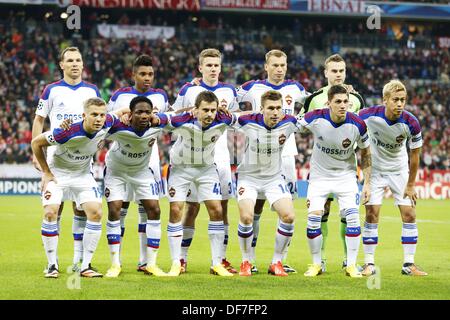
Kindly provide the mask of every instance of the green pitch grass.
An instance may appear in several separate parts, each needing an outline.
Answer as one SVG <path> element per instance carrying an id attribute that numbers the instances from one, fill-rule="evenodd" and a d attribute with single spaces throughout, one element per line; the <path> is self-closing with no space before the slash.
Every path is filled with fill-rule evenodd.
<path id="1" fill-rule="evenodd" d="M 343 250 L 339 235 L 339 221 L 335 202 L 330 216 L 327 254 L 328 260 L 328 272 L 315 278 L 305 278 L 303 274 L 311 260 L 306 239 L 306 212 L 304 200 L 296 200 L 295 205 L 297 217 L 296 228 L 288 256 L 289 263 L 298 270 L 298 273 L 282 279 L 267 275 L 267 269 L 272 257 L 277 220 L 276 215 L 266 207 L 261 220 L 261 229 L 257 250 L 257 264 L 261 273 L 247 278 L 237 276 L 224 279 L 209 274 L 210 250 L 207 232 L 207 215 L 203 208 L 198 218 L 195 237 L 189 253 L 188 273 L 176 278 L 158 278 L 144 275 L 135 271 L 138 256 L 137 205 L 131 204 L 126 222 L 126 230 L 122 252 L 123 272 L 118 279 L 82 279 L 66 272 L 72 261 L 73 245 L 71 226 L 73 217 L 68 202 L 64 211 L 59 246 L 60 279 L 45 279 L 42 272 L 46 262 L 40 234 L 42 215 L 39 197 L 18 197 L 1 197 L 0 228 L 0 299 L 162 299 L 179 300 L 202 299 L 265 299 L 269 300 L 304 299 L 450 299 L 450 201 L 420 200 L 418 206 L 419 244 L 415 261 L 430 275 L 422 278 L 407 277 L 400 274 L 403 256 L 403 250 L 400 243 L 401 225 L 399 214 L 392 200 L 386 201 L 382 214 L 376 260 L 381 269 L 379 277 L 368 282 L 368 278 L 354 279 L 346 277 L 341 269 Z M 229 204 L 230 232 L 228 258 L 237 269 L 241 258 L 237 235 L 238 212 L 235 200 Z M 167 271 L 170 267 L 170 258 L 166 232 L 169 205 L 165 199 L 161 202 L 162 222 L 162 236 L 158 261 L 160 266 Z M 110 263 L 105 230 L 106 214 L 103 220 L 102 238 L 92 264 L 105 273 Z M 358 262 L 363 264 L 363 253 L 361 244 Z"/>

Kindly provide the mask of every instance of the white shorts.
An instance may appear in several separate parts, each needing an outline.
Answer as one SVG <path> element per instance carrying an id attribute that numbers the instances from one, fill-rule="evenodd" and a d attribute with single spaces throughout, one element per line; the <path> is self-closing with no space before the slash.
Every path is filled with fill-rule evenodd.
<path id="1" fill-rule="evenodd" d="M 356 177 L 350 177 L 343 179 L 329 179 L 323 178 L 319 179 L 309 180 L 307 195 L 307 200 L 308 212 L 319 211 L 323 211 L 325 203 L 331 192 L 338 200 L 340 210 L 352 208 L 359 208 L 360 202 L 360 195 Z"/>
<path id="2" fill-rule="evenodd" d="M 159 200 L 159 187 L 154 178 L 153 171 L 149 168 L 143 169 L 139 171 L 127 172 L 120 170 L 112 170 L 111 168 L 107 167 L 105 171 L 104 181 L 105 189 L 104 193 L 107 201 L 108 202 L 120 200 L 127 201 L 130 195 L 134 195 L 135 201 L 151 199 L 149 200 Z"/>
<path id="3" fill-rule="evenodd" d="M 273 204 L 280 199 L 285 198 L 290 198 L 291 200 L 291 195 L 289 191 L 283 176 L 267 179 L 256 178 L 251 176 L 238 175 L 237 184 L 237 200 L 240 201 L 246 199 L 252 200 L 254 203 L 258 199 L 258 195 L 262 196 L 269 201 L 271 208 Z"/>
<path id="4" fill-rule="evenodd" d="M 293 199 L 297 198 L 297 175 L 295 165 L 295 156 L 283 156 L 282 159 L 282 172 L 286 182 L 288 189 L 291 194 Z"/>
<path id="5" fill-rule="evenodd" d="M 222 164 L 216 164 L 218 175 L 219 173 L 220 187 L 221 185 L 222 200 L 227 200 L 233 197 L 233 189 L 232 180 L 231 169 L 230 165 Z M 191 202 L 198 202 L 197 195 L 197 190 L 194 184 L 191 182 L 188 192 L 186 201 Z"/>
<path id="6" fill-rule="evenodd" d="M 81 208 L 81 205 L 87 202 L 91 202 L 102 203 L 102 192 L 91 173 L 82 174 L 78 173 L 68 174 L 60 172 L 56 169 L 51 169 L 58 183 L 51 182 L 48 184 L 46 190 L 43 191 L 42 196 L 42 202 L 43 206 L 57 204 L 59 205 L 62 201 L 69 199 L 75 201 L 77 205 L 77 208 Z"/>
<path id="7" fill-rule="evenodd" d="M 395 205 L 411 206 L 411 202 L 410 198 L 403 198 L 404 193 L 407 183 L 410 174 L 406 171 L 396 174 L 390 174 L 388 175 L 375 172 L 371 174 L 371 180 L 370 184 L 371 194 L 369 202 L 366 204 L 371 205 L 381 205 L 382 203 L 385 187 L 389 187 L 392 193 L 395 200 Z"/>
<path id="8" fill-rule="evenodd" d="M 174 166 L 170 165 L 168 173 L 168 191 L 167 191 L 169 202 L 186 201 L 188 192 L 192 183 L 197 188 L 197 201 L 200 203 L 206 200 L 222 200 L 221 189 L 218 171 L 215 165 L 204 167 L 188 167 Z"/>

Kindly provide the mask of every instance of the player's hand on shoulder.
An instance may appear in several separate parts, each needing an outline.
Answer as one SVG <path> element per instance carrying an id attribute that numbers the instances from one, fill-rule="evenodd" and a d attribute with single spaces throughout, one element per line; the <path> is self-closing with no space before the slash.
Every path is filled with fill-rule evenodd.
<path id="1" fill-rule="evenodd" d="M 70 119 L 66 119 L 61 123 L 60 128 L 64 130 L 69 130 L 73 122 L 73 120 L 69 118 Z"/>
<path id="2" fill-rule="evenodd" d="M 353 93 L 356 94 L 357 92 L 353 87 L 352 85 L 344 84 L 343 85 L 347 90 L 349 93 Z"/>
<path id="3" fill-rule="evenodd" d="M 203 78 L 197 77 L 195 78 L 191 81 L 191 84 L 196 85 L 197 85 L 197 86 L 201 84 L 201 79 Z"/>
<path id="4" fill-rule="evenodd" d="M 125 113 L 120 117 L 119 121 L 126 125 L 130 125 L 131 118 L 131 114 L 129 113 Z"/>

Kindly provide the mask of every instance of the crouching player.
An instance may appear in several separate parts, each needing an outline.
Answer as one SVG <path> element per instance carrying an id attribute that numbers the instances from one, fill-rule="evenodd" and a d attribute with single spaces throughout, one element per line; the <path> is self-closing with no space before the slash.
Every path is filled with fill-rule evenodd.
<path id="1" fill-rule="evenodd" d="M 370 183 L 371 161 L 366 124 L 356 115 L 347 111 L 349 106 L 349 95 L 345 87 L 341 85 L 333 85 L 328 92 L 328 100 L 327 104 L 329 108 L 319 109 L 306 113 L 300 123 L 305 128 L 301 131 L 311 131 L 314 136 L 314 145 L 311 160 L 311 167 L 307 197 L 308 214 L 307 225 L 307 236 L 313 262 L 304 275 L 308 277 L 313 277 L 322 273 L 321 262 L 321 249 L 322 245 L 321 220 L 325 203 L 329 194 L 333 193 L 337 197 L 340 209 L 345 216 L 347 223 L 345 239 L 347 248 L 347 265 L 345 269 L 347 275 L 353 277 L 363 277 L 356 267 L 356 262 L 360 240 L 360 221 L 359 214 L 360 196 L 356 176 L 356 170 L 354 145 L 357 144 L 361 151 L 361 167 L 363 171 L 365 180 L 362 203 L 364 204 L 368 201 L 370 194 Z"/>
<path id="2" fill-rule="evenodd" d="M 395 197 L 395 203 L 399 208 L 403 224 L 401 241 L 403 246 L 404 256 L 402 274 L 414 276 L 427 276 L 426 272 L 422 271 L 414 262 L 414 257 L 416 249 L 418 234 L 415 207 L 417 196 L 414 185 L 419 165 L 422 144 L 421 127 L 416 117 L 404 109 L 406 104 L 407 94 L 405 86 L 399 80 L 392 80 L 383 87 L 383 98 L 384 106 L 376 106 L 362 110 L 359 114 L 367 125 L 369 131 L 373 165 L 373 172 L 371 182 L 371 197 L 366 206 L 366 216 L 363 234 L 363 243 L 365 258 L 362 275 L 369 276 L 375 273 L 375 263 L 374 259 L 375 249 L 378 243 L 378 221 L 385 187 L 389 187 Z M 409 166 L 406 142 L 408 142 L 410 151 L 409 160 Z"/>
<path id="3" fill-rule="evenodd" d="M 105 196 L 108 203 L 108 209 L 107 236 L 112 262 L 111 268 L 106 272 L 106 277 L 117 277 L 121 271 L 120 253 L 121 235 L 120 215 L 123 201 L 128 199 L 128 194 L 134 194 L 135 200 L 142 204 L 147 215 L 146 228 L 147 257 L 146 266 L 146 273 L 157 276 L 163 276 L 167 275 L 156 265 L 157 256 L 161 235 L 161 229 L 159 199 L 159 185 L 154 177 L 154 173 L 148 164 L 154 144 L 157 143 L 157 137 L 161 130 L 167 123 L 167 117 L 160 114 L 158 127 L 156 124 L 158 118 L 152 115 L 153 106 L 151 100 L 144 96 L 137 96 L 131 100 L 129 107 L 131 112 L 130 126 L 123 124 L 119 124 L 110 130 L 107 139 L 114 141 L 106 157 L 105 180 Z M 152 126 L 151 120 L 154 120 Z"/>
<path id="4" fill-rule="evenodd" d="M 278 91 L 270 90 L 261 96 L 261 113 L 253 113 L 248 115 L 240 116 L 235 126 L 246 135 L 246 144 L 244 157 L 237 171 L 237 196 L 240 214 L 240 220 L 238 228 L 239 243 L 242 254 L 242 262 L 240 266 L 239 276 L 251 276 L 252 265 L 250 261 L 252 257 L 253 226 L 254 210 L 258 194 L 264 195 L 273 210 L 277 212 L 279 218 L 273 258 L 268 270 L 270 274 L 277 276 L 287 276 L 288 274 L 283 268 L 282 262 L 283 253 L 291 240 L 294 230 L 294 224 L 295 216 L 291 193 L 282 174 L 282 153 L 285 143 L 292 133 L 298 131 L 297 118 L 284 114 L 282 110 L 283 106 L 282 96 Z"/>
<path id="5" fill-rule="evenodd" d="M 104 139 L 109 130 L 120 122 L 115 115 L 106 113 L 106 103 L 100 98 L 90 98 L 84 104 L 83 121 L 72 124 L 68 130 L 57 128 L 52 131 L 44 132 L 33 139 L 31 144 L 34 154 L 42 169 L 42 201 L 44 209 L 44 217 L 41 231 L 44 247 L 49 265 L 45 277 L 50 278 L 57 278 L 59 274 L 56 258 L 58 243 L 57 216 L 61 201 L 66 195 L 71 194 L 75 197 L 76 203 L 82 207 L 86 214 L 87 220 L 83 238 L 83 256 L 80 274 L 83 277 L 102 277 L 101 273 L 97 272 L 91 265 L 91 261 L 101 236 L 102 200 L 102 193 L 90 171 L 92 157 L 96 153 L 98 144 Z M 52 162 L 48 163 L 43 152 L 43 148 L 52 145 L 56 145 L 56 151 Z M 122 110 L 117 110 L 116 114 L 121 116 Z"/>

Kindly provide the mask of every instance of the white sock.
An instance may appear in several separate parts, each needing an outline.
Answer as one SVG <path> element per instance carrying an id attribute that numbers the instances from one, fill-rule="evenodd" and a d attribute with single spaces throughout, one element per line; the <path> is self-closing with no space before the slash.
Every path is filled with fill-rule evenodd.
<path id="1" fill-rule="evenodd" d="M 78 263 L 82 260 L 83 256 L 83 236 L 86 224 L 87 218 L 85 217 L 75 216 L 74 214 L 72 227 L 74 242 L 74 249 L 73 264 L 77 264 Z"/>
<path id="2" fill-rule="evenodd" d="M 321 251 L 322 241 L 323 237 L 321 231 L 321 217 L 317 215 L 312 214 L 308 214 L 307 227 L 307 234 L 308 242 L 313 261 L 313 264 L 321 264 Z"/>
<path id="3" fill-rule="evenodd" d="M 81 267 L 81 270 L 87 269 L 92 260 L 94 254 L 100 239 L 101 238 L 102 226 L 101 222 L 96 222 L 87 220 L 86 226 L 83 238 L 83 245 L 84 249 L 83 254 L 83 259 Z"/>
<path id="4" fill-rule="evenodd" d="M 278 227 L 276 235 L 274 255 L 273 254 L 272 264 L 279 262 L 277 261 L 282 261 L 283 254 L 291 239 L 293 234 L 294 228 L 294 224 L 292 223 L 285 223 L 279 220 L 278 223 Z"/>
<path id="5" fill-rule="evenodd" d="M 146 230 L 147 218 L 147 214 L 142 204 L 139 204 L 138 210 L 139 216 L 139 223 L 138 227 L 139 237 L 140 252 L 139 259 L 139 265 L 142 265 L 146 263 L 147 259 L 147 239 Z"/>
<path id="6" fill-rule="evenodd" d="M 172 223 L 168 222 L 167 232 L 169 245 L 172 261 L 173 262 L 177 261 L 179 262 L 181 254 L 181 246 L 183 231 L 183 227 L 181 223 L 182 222 Z"/>
<path id="7" fill-rule="evenodd" d="M 120 221 L 112 221 L 108 220 L 107 222 L 106 231 L 107 235 L 108 245 L 110 252 L 112 265 L 120 265 L 120 250 L 121 238 L 120 233 L 121 235 Z"/>
<path id="8" fill-rule="evenodd" d="M 223 221 L 209 221 L 208 228 L 208 234 L 211 248 L 212 264 L 214 266 L 221 263 L 223 250 L 222 251 L 224 240 L 224 226 Z"/>
<path id="9" fill-rule="evenodd" d="M 364 257 L 365 264 L 374 264 L 374 256 L 375 252 L 378 242 L 378 223 L 369 223 L 366 221 L 364 225 L 363 235 L 363 239 Z"/>
<path id="10" fill-rule="evenodd" d="M 280 261 L 285 262 L 287 260 L 287 256 L 289 247 L 291 242 L 291 241 L 290 239 L 284 250 L 282 256 L 282 260 Z"/>
<path id="11" fill-rule="evenodd" d="M 152 266 L 156 265 L 157 256 L 159 248 L 161 236 L 161 220 L 147 220 L 146 232 L 147 240 L 147 266 Z"/>
<path id="12" fill-rule="evenodd" d="M 252 255 L 251 257 L 251 252 L 253 237 L 253 232 L 254 232 L 252 224 L 244 224 L 241 222 L 239 222 L 238 229 L 238 234 L 240 247 L 242 255 L 242 261 L 251 261 Z"/>
<path id="13" fill-rule="evenodd" d="M 195 231 L 195 227 L 185 226 L 183 226 L 183 236 L 181 246 L 181 258 L 185 261 L 187 261 L 188 251 L 192 242 Z"/>
<path id="14" fill-rule="evenodd" d="M 345 209 L 346 221 L 347 221 L 346 234 L 345 239 L 347 247 L 347 266 L 356 265 L 356 262 L 359 249 L 361 234 L 359 212 L 357 208 L 349 208 Z"/>
<path id="15" fill-rule="evenodd" d="M 225 259 L 226 257 L 226 253 L 228 244 L 229 234 L 229 226 L 228 224 L 224 224 L 224 241 L 222 247 L 222 254 L 221 252 L 222 259 Z"/>
<path id="16" fill-rule="evenodd" d="M 120 238 L 121 236 L 119 251 L 119 256 L 122 256 L 121 251 L 122 253 L 123 243 L 123 239 L 125 231 L 125 220 L 128 210 L 128 208 L 121 208 L 120 211 L 120 231 L 121 229 Z"/>
<path id="17" fill-rule="evenodd" d="M 415 223 L 403 223 L 402 228 L 402 239 L 401 237 L 404 254 L 404 263 L 414 263 L 414 258 L 416 250 L 418 237 L 418 233 L 417 224 Z"/>
<path id="18" fill-rule="evenodd" d="M 53 265 L 53 264 L 57 266 L 57 249 L 59 236 L 57 224 L 57 221 L 50 222 L 43 218 L 41 229 L 41 236 L 43 243 L 45 252 L 47 257 L 48 265 Z"/>
<path id="19" fill-rule="evenodd" d="M 255 212 L 254 216 L 253 225 L 252 223 L 253 229 L 253 236 L 250 251 L 250 261 L 255 262 L 256 260 L 256 248 L 257 240 L 259 235 L 259 231 L 261 214 L 256 214 Z"/>

